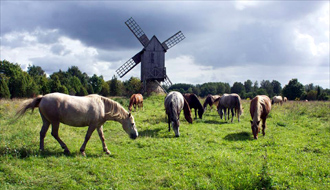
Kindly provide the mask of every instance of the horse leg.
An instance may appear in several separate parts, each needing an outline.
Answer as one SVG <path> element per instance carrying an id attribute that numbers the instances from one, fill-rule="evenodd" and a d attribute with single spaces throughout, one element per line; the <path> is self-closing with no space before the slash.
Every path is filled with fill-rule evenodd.
<path id="1" fill-rule="evenodd" d="M 197 119 L 197 109 L 195 108 L 194 107 L 195 111 L 195 119 Z"/>
<path id="2" fill-rule="evenodd" d="M 233 122 L 234 114 L 234 110 L 235 109 L 231 108 L 232 118 L 231 117 L 231 122 Z M 228 113 L 229 115 L 229 110 Z"/>
<path id="3" fill-rule="evenodd" d="M 85 150 L 87 143 L 89 140 L 92 134 L 96 128 L 97 127 L 90 126 L 89 125 L 88 130 L 86 134 L 84 142 L 80 149 L 81 154 L 84 156 L 86 156 L 85 151 Z"/>
<path id="4" fill-rule="evenodd" d="M 168 130 L 170 133 L 171 126 L 170 128 L 171 120 L 169 114 L 168 117 Z"/>
<path id="5" fill-rule="evenodd" d="M 103 130 L 103 126 L 102 126 L 97 129 L 97 130 L 102 143 L 103 149 L 105 153 L 106 151 L 106 154 L 111 154 L 111 153 L 108 149 L 105 143 L 105 140 Z"/>
<path id="6" fill-rule="evenodd" d="M 56 139 L 61 146 L 64 151 L 65 154 L 70 154 L 70 152 L 66 145 L 60 138 L 58 134 L 59 126 L 59 122 L 54 122 L 56 123 L 52 123 L 52 133 L 51 131 L 52 136 Z"/>
<path id="7" fill-rule="evenodd" d="M 42 121 L 43 119 L 43 124 L 42 128 L 40 132 L 40 151 L 44 151 L 44 139 L 49 128 L 50 124 L 50 123 L 41 113 Z"/>
<path id="8" fill-rule="evenodd" d="M 228 109 L 224 108 L 224 112 L 225 122 L 227 120 L 226 116 L 227 114 L 226 110 Z M 229 118 L 228 117 L 228 119 L 229 119 Z"/>
<path id="9" fill-rule="evenodd" d="M 266 122 L 266 118 L 264 119 L 262 119 L 262 123 L 263 121 L 262 126 L 262 132 L 263 136 L 265 136 Z"/>

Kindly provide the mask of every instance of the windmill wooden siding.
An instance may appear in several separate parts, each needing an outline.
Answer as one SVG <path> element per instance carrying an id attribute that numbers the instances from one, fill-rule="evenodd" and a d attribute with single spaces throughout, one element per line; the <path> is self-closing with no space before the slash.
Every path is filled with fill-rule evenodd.
<path id="1" fill-rule="evenodd" d="M 145 48 L 145 49 L 142 55 L 141 64 L 141 79 L 142 81 L 153 80 L 164 81 L 165 77 L 166 77 L 165 60 L 165 53 L 166 51 L 159 41 L 155 36 L 153 36 Z"/>

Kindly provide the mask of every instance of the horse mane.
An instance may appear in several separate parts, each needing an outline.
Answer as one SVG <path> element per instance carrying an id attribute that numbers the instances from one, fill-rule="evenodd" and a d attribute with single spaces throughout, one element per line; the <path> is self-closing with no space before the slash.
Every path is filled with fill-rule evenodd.
<path id="1" fill-rule="evenodd" d="M 264 99 L 260 96 L 257 96 L 257 98 L 256 105 L 254 105 L 255 107 L 253 119 L 253 121 L 260 121 L 261 114 L 262 110 L 262 104 L 266 104 L 265 103 Z"/>
<path id="2" fill-rule="evenodd" d="M 214 100 L 213 96 L 209 94 L 206 98 L 203 104 L 203 106 L 204 110 L 207 106 L 207 104 L 212 105 L 213 105 Z"/>
<path id="3" fill-rule="evenodd" d="M 98 96 L 100 99 L 104 104 L 105 110 L 105 114 L 110 116 L 111 117 L 115 119 L 113 120 L 121 120 L 127 118 L 127 117 L 129 113 L 125 110 L 123 106 L 122 106 L 117 102 L 108 98 L 102 96 Z"/>
<path id="4" fill-rule="evenodd" d="M 189 123 L 192 123 L 192 119 L 191 112 L 189 105 L 189 104 L 184 97 L 184 105 L 183 109 L 185 118 Z"/>
<path id="5" fill-rule="evenodd" d="M 134 103 L 135 98 L 135 94 L 133 94 L 130 99 L 129 106 L 129 111 L 131 109 Z"/>
<path id="6" fill-rule="evenodd" d="M 203 107 L 198 98 L 195 94 L 191 93 L 193 94 L 190 94 L 190 97 L 192 101 L 193 101 L 196 106 L 197 104 L 198 109 L 203 109 Z"/>

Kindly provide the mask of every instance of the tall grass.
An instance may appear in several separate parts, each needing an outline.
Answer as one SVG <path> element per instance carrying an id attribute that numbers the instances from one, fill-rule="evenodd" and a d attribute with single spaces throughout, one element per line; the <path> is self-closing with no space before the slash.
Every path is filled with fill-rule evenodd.
<path id="1" fill-rule="evenodd" d="M 113 153 L 109 156 L 103 153 L 101 141 L 95 132 L 86 147 L 86 158 L 80 155 L 79 149 L 83 141 L 88 128 L 78 128 L 61 125 L 59 135 L 68 146 L 71 151 L 71 155 L 65 155 L 59 144 L 50 134 L 51 128 L 45 139 L 45 152 L 39 152 L 39 134 L 42 124 L 37 108 L 32 114 L 28 113 L 19 120 L 13 119 L 16 111 L 22 100 L 0 100 L 0 189 L 330 189 L 330 156 L 329 139 L 330 125 L 329 121 L 330 113 L 330 102 L 288 102 L 282 105 L 274 105 L 267 121 L 266 137 L 260 136 L 258 140 L 253 140 L 249 122 L 251 118 L 249 112 L 249 101 L 243 101 L 244 112 L 239 123 L 236 117 L 233 123 L 221 120 L 215 110 L 207 110 L 202 119 L 195 119 L 193 124 L 186 123 L 182 114 L 180 129 L 181 136 L 175 139 L 173 131 L 168 132 L 163 103 L 165 96 L 152 96 L 144 99 L 144 111 L 133 112 L 140 136 L 136 140 L 132 141 L 117 122 L 109 121 L 104 126 L 104 131 L 108 148 Z M 128 100 L 124 98 L 114 98 L 127 108 Z"/>

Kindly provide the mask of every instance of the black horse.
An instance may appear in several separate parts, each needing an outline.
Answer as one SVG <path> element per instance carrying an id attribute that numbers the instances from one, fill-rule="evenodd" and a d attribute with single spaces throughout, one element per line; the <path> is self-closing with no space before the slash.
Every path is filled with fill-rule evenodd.
<path id="1" fill-rule="evenodd" d="M 186 93 L 185 95 L 184 93 L 184 98 L 185 98 L 189 105 L 190 109 L 194 108 L 195 110 L 195 118 L 197 118 L 197 111 L 198 109 L 198 114 L 200 119 L 202 119 L 202 116 L 204 112 L 204 109 L 197 96 L 193 93 Z"/>

